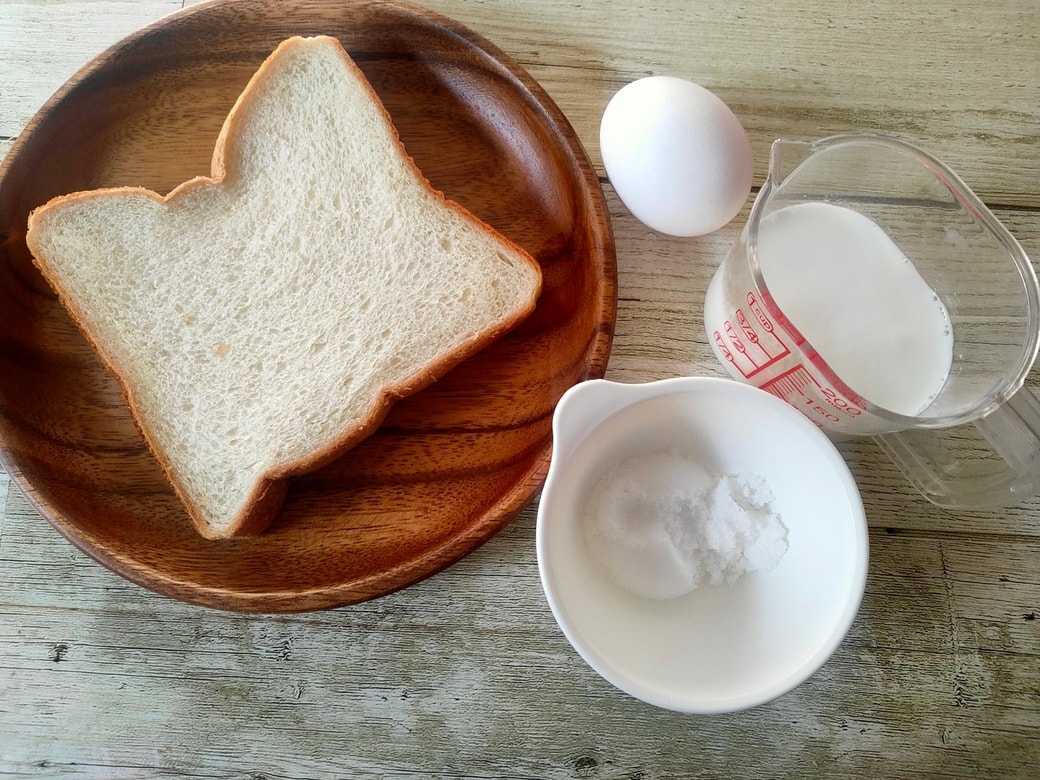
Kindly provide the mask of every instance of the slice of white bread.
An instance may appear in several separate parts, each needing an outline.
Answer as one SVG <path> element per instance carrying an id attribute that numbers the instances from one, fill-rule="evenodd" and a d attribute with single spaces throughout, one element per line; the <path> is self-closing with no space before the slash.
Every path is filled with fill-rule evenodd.
<path id="1" fill-rule="evenodd" d="M 394 400 L 416 392 L 512 328 L 532 311 L 541 288 L 540 267 L 529 254 L 432 188 L 408 156 L 372 87 L 335 38 L 317 37 L 285 40 L 255 74 L 226 120 L 215 148 L 211 175 L 187 181 L 165 197 L 137 187 L 100 190 L 58 197 L 30 215 L 27 241 L 38 266 L 93 347 L 119 381 L 135 422 L 202 536 L 216 538 L 258 533 L 272 522 L 285 497 L 285 478 L 327 464 L 374 431 Z"/>

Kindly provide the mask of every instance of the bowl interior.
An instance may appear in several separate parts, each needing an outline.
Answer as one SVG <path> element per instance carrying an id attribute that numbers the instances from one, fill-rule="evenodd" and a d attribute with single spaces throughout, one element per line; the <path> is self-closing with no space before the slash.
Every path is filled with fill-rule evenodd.
<path id="1" fill-rule="evenodd" d="M 246 611 L 292 611 L 330 607 L 379 596 L 430 574 L 460 558 L 500 529 L 534 497 L 548 469 L 552 408 L 568 386 L 606 370 L 615 313 L 614 249 L 602 191 L 580 143 L 561 112 L 529 75 L 496 48 L 458 23 L 407 3 L 236 1 L 196 5 L 134 35 L 87 65 L 33 119 L 0 167 L 0 450 L 13 476 L 49 521 L 72 542 L 112 569 L 158 592 L 209 606 Z M 191 177 L 209 174 L 211 154 L 223 120 L 250 77 L 281 40 L 296 34 L 337 36 L 362 68 L 386 106 L 408 151 L 432 184 L 529 251 L 542 265 L 545 286 L 536 310 L 520 327 L 421 393 L 398 404 L 377 433 L 335 464 L 290 482 L 287 503 L 275 524 L 260 537 L 213 542 L 198 537 L 134 427 L 117 387 L 34 267 L 24 241 L 28 211 L 62 193 L 107 186 L 136 185 L 164 193 Z"/>
<path id="2" fill-rule="evenodd" d="M 803 681 L 825 661 L 841 641 L 857 611 L 864 586 L 867 558 L 866 526 L 859 493 L 845 464 L 831 443 L 798 412 L 759 390 L 723 380 L 691 380 L 693 388 L 631 402 L 589 432 L 564 463 L 554 462 L 540 504 L 539 551 L 546 590 L 554 612 L 569 640 L 594 669 L 622 690 L 658 706 L 689 712 L 719 712 L 745 708 L 772 699 Z M 665 601 L 644 600 L 617 586 L 590 560 L 583 531 L 589 494 L 605 471 L 621 460 L 671 448 L 700 462 L 712 474 L 753 473 L 765 478 L 774 496 L 772 506 L 787 525 L 789 549 L 775 569 L 748 575 L 729 586 L 703 586 L 685 596 Z"/>

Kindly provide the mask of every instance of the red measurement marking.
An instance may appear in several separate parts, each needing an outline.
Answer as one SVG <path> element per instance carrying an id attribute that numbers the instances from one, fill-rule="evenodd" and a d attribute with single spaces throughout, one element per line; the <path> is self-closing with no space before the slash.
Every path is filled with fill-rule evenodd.
<path id="1" fill-rule="evenodd" d="M 744 377 L 749 379 L 789 355 L 790 351 L 775 333 L 773 324 L 759 303 L 753 291 L 746 295 L 749 309 L 739 308 L 734 311 L 731 319 L 725 321 L 721 330 L 712 333 L 719 351 Z"/>
<path id="2" fill-rule="evenodd" d="M 808 418 L 818 425 L 822 425 L 825 421 L 831 423 L 841 422 L 842 418 L 855 418 L 861 414 L 862 410 L 831 388 L 822 386 L 804 367 L 799 365 L 762 385 L 762 389 L 774 395 L 803 412 Z"/>
<path id="3" fill-rule="evenodd" d="M 764 384 L 761 388 L 788 402 L 793 398 L 797 400 L 803 397 L 808 397 L 805 391 L 805 387 L 814 386 L 818 392 L 822 392 L 822 388 L 803 366 L 796 366 Z"/>
<path id="4" fill-rule="evenodd" d="M 749 306 L 764 330 L 772 334 L 774 330 L 772 323 L 758 303 L 757 298 L 753 292 L 749 292 L 747 296 L 747 301 Z"/>
<path id="5" fill-rule="evenodd" d="M 726 360 L 736 365 L 733 355 L 726 345 L 722 335 L 717 329 L 714 333 L 714 339 L 720 351 Z"/>
<path id="6" fill-rule="evenodd" d="M 835 423 L 840 422 L 840 418 L 823 403 L 816 400 L 822 392 L 822 388 L 803 366 L 797 366 L 762 385 L 762 389 L 774 395 L 800 411 L 813 423 L 822 427 L 826 422 Z"/>
<path id="7" fill-rule="evenodd" d="M 753 366 L 758 367 L 757 363 L 748 353 L 748 349 L 740 338 L 736 333 L 731 321 L 726 321 L 725 326 L 726 333 L 729 338 L 731 343 L 735 350 L 739 352 L 751 362 Z"/>
<path id="8" fill-rule="evenodd" d="M 741 329 L 750 342 L 756 345 L 760 345 L 760 339 L 744 313 L 742 309 L 738 309 L 735 314 L 738 323 Z"/>

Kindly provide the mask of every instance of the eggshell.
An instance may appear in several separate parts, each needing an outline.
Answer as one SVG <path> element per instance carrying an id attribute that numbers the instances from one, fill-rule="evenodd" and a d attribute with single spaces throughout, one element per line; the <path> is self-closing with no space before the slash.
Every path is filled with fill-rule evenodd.
<path id="1" fill-rule="evenodd" d="M 666 76 L 654 76 L 637 80 L 620 89 L 607 104 L 600 125 L 600 148 L 606 172 L 619 197 L 634 216 L 654 230 L 674 236 L 693 236 L 707 234 L 727 224 L 742 208 L 752 187 L 753 155 L 745 130 L 732 110 L 712 92 L 687 80 Z"/>

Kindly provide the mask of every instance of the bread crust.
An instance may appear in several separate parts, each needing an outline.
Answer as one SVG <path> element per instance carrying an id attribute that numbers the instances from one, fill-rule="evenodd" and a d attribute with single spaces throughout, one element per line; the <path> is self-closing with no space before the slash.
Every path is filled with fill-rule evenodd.
<path id="1" fill-rule="evenodd" d="M 284 502 L 290 477 L 313 471 L 338 459 L 377 430 L 396 401 L 419 392 L 466 359 L 501 338 L 531 314 L 541 293 L 541 270 L 537 261 L 523 248 L 444 195 L 427 180 L 405 148 L 387 110 L 365 76 L 336 39 L 325 35 L 310 39 L 297 36 L 284 40 L 256 71 L 230 111 L 216 140 L 209 176 L 199 176 L 183 182 L 164 196 L 145 188 L 128 186 L 77 192 L 56 197 L 29 213 L 26 242 L 36 265 L 90 345 L 119 384 L 131 418 L 199 534 L 211 540 L 261 534 L 274 521 Z M 53 207 L 95 198 L 107 198 L 132 195 L 146 197 L 166 205 L 201 188 L 219 186 L 228 180 L 226 157 L 243 117 L 250 109 L 258 89 L 268 77 L 279 56 L 308 40 L 330 41 L 348 69 L 353 72 L 392 135 L 400 160 L 431 195 L 467 222 L 512 248 L 531 268 L 537 280 L 523 306 L 450 351 L 433 357 L 430 362 L 404 381 L 382 387 L 359 424 L 345 429 L 330 443 L 258 477 L 249 498 L 232 521 L 225 528 L 213 528 L 193 500 L 161 446 L 148 431 L 133 390 L 106 349 L 92 333 L 83 312 L 79 310 L 61 278 L 50 267 L 33 230 L 45 212 Z"/>

